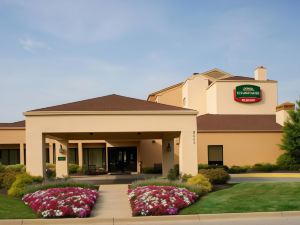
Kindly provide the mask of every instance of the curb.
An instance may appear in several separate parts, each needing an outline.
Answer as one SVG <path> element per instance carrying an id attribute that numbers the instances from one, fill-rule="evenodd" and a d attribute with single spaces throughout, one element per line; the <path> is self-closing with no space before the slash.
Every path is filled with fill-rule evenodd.
<path id="1" fill-rule="evenodd" d="M 72 224 L 104 224 L 102 223 L 109 224 L 121 223 L 136 222 L 144 222 L 181 221 L 194 221 L 217 220 L 225 220 L 240 219 L 263 218 L 277 217 L 278 218 L 283 217 L 287 217 L 300 216 L 300 211 L 284 211 L 282 212 L 264 212 L 242 213 L 234 213 L 212 214 L 203 214 L 185 215 L 163 216 L 149 216 L 141 217 L 119 218 L 106 218 L 102 217 L 80 218 L 54 219 L 20 219 L 4 220 L 0 220 L 0 225 L 36 225 L 41 224 L 45 225 Z"/>

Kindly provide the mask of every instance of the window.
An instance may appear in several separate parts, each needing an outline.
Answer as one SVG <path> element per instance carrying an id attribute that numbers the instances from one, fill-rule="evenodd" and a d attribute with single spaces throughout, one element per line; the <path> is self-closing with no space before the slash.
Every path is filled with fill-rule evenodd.
<path id="1" fill-rule="evenodd" d="M 55 165 L 56 161 L 56 145 L 57 144 L 53 143 L 53 162 Z"/>
<path id="2" fill-rule="evenodd" d="M 106 149 L 104 148 L 83 148 L 83 162 L 85 166 L 89 166 L 93 165 L 97 167 L 98 168 L 106 168 L 106 157 L 105 152 L 106 154 Z"/>
<path id="3" fill-rule="evenodd" d="M 19 164 L 20 162 L 20 158 L 19 149 L 1 149 L 0 152 L 0 163 L 4 165 L 10 165 Z"/>
<path id="4" fill-rule="evenodd" d="M 46 148 L 46 163 L 50 163 L 50 159 L 49 148 Z"/>
<path id="5" fill-rule="evenodd" d="M 76 148 L 69 148 L 69 163 L 74 164 L 78 164 L 78 149 Z"/>
<path id="6" fill-rule="evenodd" d="M 208 164 L 211 165 L 223 165 L 223 145 L 208 145 Z"/>

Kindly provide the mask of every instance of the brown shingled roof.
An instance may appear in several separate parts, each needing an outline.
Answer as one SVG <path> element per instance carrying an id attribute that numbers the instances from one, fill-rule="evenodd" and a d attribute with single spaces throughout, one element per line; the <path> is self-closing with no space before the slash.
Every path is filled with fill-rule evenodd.
<path id="1" fill-rule="evenodd" d="M 144 111 L 167 110 L 190 110 L 187 109 L 169 105 L 152 102 L 123 96 L 112 94 L 114 95 L 110 95 L 89 99 L 75 102 L 59 105 L 38 109 L 33 110 L 29 112 L 40 111 Z"/>
<path id="2" fill-rule="evenodd" d="M 197 117 L 197 126 L 198 132 L 219 132 L 242 131 L 252 131 L 256 132 L 269 131 L 277 132 L 282 131 L 282 126 L 276 123 L 276 115 L 233 115 L 215 114 L 217 115 L 211 114 L 206 114 Z"/>
<path id="3" fill-rule="evenodd" d="M 0 127 L 15 128 L 21 128 L 25 127 L 25 120 L 22 120 L 24 121 L 20 121 L 11 123 L 0 123 Z"/>

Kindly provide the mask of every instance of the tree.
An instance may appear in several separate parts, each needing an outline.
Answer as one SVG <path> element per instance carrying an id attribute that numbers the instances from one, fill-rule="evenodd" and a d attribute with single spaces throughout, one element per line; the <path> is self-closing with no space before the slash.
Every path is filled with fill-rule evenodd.
<path id="1" fill-rule="evenodd" d="M 286 152 L 285 154 L 291 158 L 296 164 L 300 164 L 300 100 L 296 102 L 296 108 L 297 109 L 289 111 L 289 114 L 290 118 L 284 123 L 283 132 L 282 145 L 281 143 L 280 148 Z"/>

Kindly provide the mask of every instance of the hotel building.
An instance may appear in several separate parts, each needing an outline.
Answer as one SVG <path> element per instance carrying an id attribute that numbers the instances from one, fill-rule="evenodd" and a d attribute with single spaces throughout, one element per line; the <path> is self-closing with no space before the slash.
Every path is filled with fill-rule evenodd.
<path id="1" fill-rule="evenodd" d="M 91 167 L 104 170 L 110 173 L 119 172 L 134 172 L 139 173 L 146 167 L 161 167 L 164 176 L 174 164 L 179 164 L 181 173 L 197 174 L 197 164 L 241 165 L 252 165 L 256 163 L 275 163 L 278 156 L 283 153 L 277 145 L 281 143 L 283 122 L 288 118 L 287 110 L 293 110 L 296 105 L 286 102 L 278 106 L 278 82 L 267 78 L 267 70 L 263 67 L 257 67 L 253 76 L 236 76 L 220 70 L 215 69 L 202 73 L 195 73 L 182 82 L 150 94 L 147 100 L 142 100 L 116 95 L 111 95 L 24 112 L 25 120 L 13 123 L 0 123 L 0 163 L 5 164 L 26 164 L 27 171 L 34 175 L 44 175 L 46 162 L 56 164 L 57 177 L 68 176 L 68 163 L 77 164 L 87 168 Z"/>

